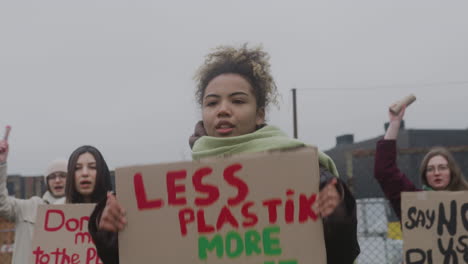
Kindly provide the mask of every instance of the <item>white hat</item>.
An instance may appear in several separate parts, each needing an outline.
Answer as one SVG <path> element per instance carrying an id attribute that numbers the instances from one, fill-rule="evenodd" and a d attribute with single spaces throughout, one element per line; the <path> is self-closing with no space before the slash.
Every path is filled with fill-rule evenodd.
<path id="1" fill-rule="evenodd" d="M 61 159 L 56 159 L 50 163 L 45 172 L 44 175 L 46 181 L 47 183 L 47 177 L 51 174 L 57 172 L 63 172 L 67 173 L 67 168 L 68 164 L 67 160 Z"/>

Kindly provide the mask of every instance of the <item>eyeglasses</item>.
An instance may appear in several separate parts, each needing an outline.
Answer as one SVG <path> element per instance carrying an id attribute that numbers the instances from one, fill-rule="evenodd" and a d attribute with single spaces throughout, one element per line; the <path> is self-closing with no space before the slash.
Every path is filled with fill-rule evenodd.
<path id="1" fill-rule="evenodd" d="M 67 175 L 65 174 L 67 173 L 55 173 L 53 174 L 52 174 L 48 176 L 47 175 L 47 180 L 65 179 Z"/>
<path id="2" fill-rule="evenodd" d="M 431 166 L 427 167 L 426 172 L 429 173 L 434 173 L 436 170 L 440 172 L 449 170 L 449 169 L 448 165 L 444 164 L 442 164 L 435 167 L 436 166 Z"/>

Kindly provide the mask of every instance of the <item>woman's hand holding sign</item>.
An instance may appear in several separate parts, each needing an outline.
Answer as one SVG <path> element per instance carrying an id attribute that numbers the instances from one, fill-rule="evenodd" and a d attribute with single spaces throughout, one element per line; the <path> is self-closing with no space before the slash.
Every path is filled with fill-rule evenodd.
<path id="1" fill-rule="evenodd" d="M 100 219 L 98 226 L 100 230 L 103 230 L 115 232 L 122 231 L 127 223 L 125 215 L 125 211 L 122 207 L 118 202 L 113 194 L 109 192 L 107 195 L 107 200 L 106 205 Z"/>
<path id="2" fill-rule="evenodd" d="M 333 213 L 339 204 L 341 202 L 342 198 L 338 191 L 336 186 L 337 182 L 337 179 L 333 179 L 320 191 L 318 199 L 318 207 L 321 217 L 326 217 Z"/>

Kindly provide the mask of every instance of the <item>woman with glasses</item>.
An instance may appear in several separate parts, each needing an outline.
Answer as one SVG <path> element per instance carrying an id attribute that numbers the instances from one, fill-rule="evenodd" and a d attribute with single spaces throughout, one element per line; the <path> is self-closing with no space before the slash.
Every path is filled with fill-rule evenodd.
<path id="1" fill-rule="evenodd" d="M 425 156 L 420 166 L 420 176 L 423 184 L 422 189 L 416 187 L 398 167 L 396 162 L 397 152 L 396 141 L 400 127 L 405 111 L 405 106 L 398 115 L 389 111 L 389 126 L 383 139 L 377 142 L 375 158 L 374 175 L 381 187 L 386 197 L 390 202 L 399 219 L 401 219 L 401 192 L 422 191 L 420 190 L 450 191 L 468 190 L 468 184 L 464 178 L 458 165 L 453 157 L 447 149 L 442 147 L 436 147 L 431 149 Z"/>

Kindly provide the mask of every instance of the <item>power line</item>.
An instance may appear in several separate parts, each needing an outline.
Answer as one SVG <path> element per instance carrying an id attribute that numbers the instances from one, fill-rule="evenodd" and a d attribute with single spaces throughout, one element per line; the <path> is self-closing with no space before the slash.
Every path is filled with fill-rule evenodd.
<path id="1" fill-rule="evenodd" d="M 437 87 L 444 86 L 444 88 L 467 88 L 461 85 L 468 85 L 468 81 L 453 81 L 451 82 L 439 82 L 427 83 L 407 84 L 403 84 L 381 85 L 361 87 L 339 87 L 317 88 L 297 88 L 298 91 L 306 91 L 304 92 L 311 91 L 356 91 L 360 90 L 365 91 L 376 90 L 397 89 L 405 89 L 409 88 L 414 89 L 419 89 L 431 87 Z"/>

